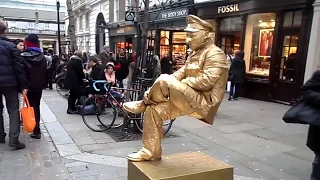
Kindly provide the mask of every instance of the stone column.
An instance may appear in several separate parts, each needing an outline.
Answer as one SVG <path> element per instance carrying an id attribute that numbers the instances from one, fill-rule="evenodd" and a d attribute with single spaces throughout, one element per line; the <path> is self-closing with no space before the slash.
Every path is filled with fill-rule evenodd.
<path id="1" fill-rule="evenodd" d="M 55 41 L 55 53 L 58 54 L 59 54 L 59 45 L 58 41 Z"/>
<path id="2" fill-rule="evenodd" d="M 41 40 L 40 39 L 39 44 L 40 48 L 43 53 L 43 41 Z"/>
<path id="3" fill-rule="evenodd" d="M 317 70 L 317 68 L 320 68 L 320 59 L 319 61 L 320 53 L 319 49 L 320 45 L 320 0 L 316 0 L 314 4 L 314 12 L 313 16 L 311 32 L 310 36 L 310 40 L 309 44 L 308 51 L 306 66 L 305 72 L 304 81 L 305 82 L 310 78 L 315 70 Z"/>

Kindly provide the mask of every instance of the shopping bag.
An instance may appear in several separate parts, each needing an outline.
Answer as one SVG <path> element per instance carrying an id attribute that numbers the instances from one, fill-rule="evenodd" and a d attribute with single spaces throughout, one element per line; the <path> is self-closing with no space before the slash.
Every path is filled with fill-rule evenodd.
<path id="1" fill-rule="evenodd" d="M 287 123 L 303 124 L 307 124 L 311 125 L 318 126 L 320 127 L 320 109 L 319 109 L 316 107 L 314 107 L 307 103 L 302 100 L 300 100 L 290 108 L 284 115 L 282 119 Z"/>
<path id="2" fill-rule="evenodd" d="M 24 102 L 25 102 L 24 105 L 26 104 L 26 107 L 23 107 L 21 110 L 21 116 L 23 123 L 23 128 L 26 133 L 32 133 L 36 125 L 34 109 L 35 108 L 31 107 L 30 106 L 28 99 L 25 92 L 24 94 L 23 92 Z"/>
<path id="3" fill-rule="evenodd" d="M 230 92 L 231 85 L 231 81 L 228 81 L 227 84 L 227 92 Z"/>

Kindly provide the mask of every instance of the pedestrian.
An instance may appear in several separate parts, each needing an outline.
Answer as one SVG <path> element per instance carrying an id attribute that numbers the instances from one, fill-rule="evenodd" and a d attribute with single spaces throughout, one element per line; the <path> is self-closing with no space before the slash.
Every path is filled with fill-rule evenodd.
<path id="1" fill-rule="evenodd" d="M 53 66 L 55 66 L 53 62 L 53 51 L 52 49 L 48 49 L 48 51 L 44 53 L 44 56 L 46 60 L 47 65 L 47 69 L 46 73 L 47 72 L 46 76 L 47 80 L 47 89 L 48 87 L 50 91 L 51 90 L 53 89 L 52 82 L 53 78 L 54 68 Z"/>
<path id="2" fill-rule="evenodd" d="M 23 64 L 23 60 L 20 55 L 21 53 L 17 48 L 15 44 L 5 37 L 5 33 L 7 26 L 4 21 L 0 20 L 0 61 L 1 59 L 0 68 L 0 143 L 5 143 L 6 134 L 4 130 L 4 125 L 3 110 L 4 108 L 2 96 L 4 96 L 6 101 L 6 106 L 9 116 L 9 145 L 18 149 L 22 149 L 25 148 L 25 144 L 24 144 L 19 141 L 20 129 L 19 104 L 18 93 L 22 90 L 25 94 L 27 91 L 27 82 Z"/>
<path id="3" fill-rule="evenodd" d="M 121 49 L 119 55 L 118 59 L 116 61 L 120 63 L 120 69 L 116 70 L 116 74 L 115 75 L 117 82 L 119 86 L 119 88 L 124 88 L 123 80 L 126 79 L 129 73 L 129 65 L 130 63 L 127 58 L 126 58 L 124 49 Z M 116 64 L 115 62 L 114 64 Z"/>
<path id="4" fill-rule="evenodd" d="M 83 52 L 82 56 L 83 68 L 86 69 L 88 62 L 88 56 L 86 52 Z"/>
<path id="5" fill-rule="evenodd" d="M 16 45 L 17 48 L 21 53 L 24 52 L 25 48 L 24 41 L 21 39 L 17 39 L 13 41 Z M 19 93 L 19 108 L 20 110 L 23 106 L 24 100 L 23 95 Z M 20 119 L 20 120 L 22 124 L 22 119 Z"/>
<path id="6" fill-rule="evenodd" d="M 106 66 L 107 62 L 111 61 L 110 60 L 110 47 L 106 45 L 102 48 L 104 49 L 98 54 L 98 60 L 99 58 L 102 62 L 102 65 L 105 66 Z"/>
<path id="7" fill-rule="evenodd" d="M 43 89 L 47 88 L 47 77 L 46 79 L 47 71 L 47 63 L 46 58 L 39 47 L 39 40 L 37 34 L 29 34 L 25 39 L 26 50 L 20 55 L 25 59 L 26 71 L 28 83 L 28 89 L 27 96 L 31 107 L 33 107 L 35 115 L 36 125 L 30 137 L 36 139 L 41 139 L 40 120 L 40 105 L 42 94 Z"/>
<path id="8" fill-rule="evenodd" d="M 320 70 L 317 70 L 313 75 L 310 80 L 309 80 L 303 85 L 301 89 L 303 100 L 305 103 L 311 105 L 310 107 L 312 107 L 317 108 L 319 113 L 320 101 Z M 307 146 L 313 151 L 315 155 L 315 160 L 314 158 L 312 172 L 310 180 L 319 180 L 320 178 L 320 127 L 314 125 L 310 125 L 309 128 L 307 140 Z"/>
<path id="9" fill-rule="evenodd" d="M 17 39 L 13 42 L 17 45 L 16 46 L 20 52 L 24 52 L 25 48 L 24 41 L 21 39 Z"/>
<path id="10" fill-rule="evenodd" d="M 161 66 L 161 74 L 172 74 L 173 72 L 173 63 L 170 57 L 169 58 L 169 53 L 166 51 L 163 56 L 160 62 Z"/>
<path id="11" fill-rule="evenodd" d="M 72 114 L 76 113 L 77 109 L 76 106 L 76 102 L 79 98 L 81 95 L 81 88 L 82 82 L 85 77 L 82 64 L 82 52 L 78 50 L 74 52 L 74 55 L 72 55 L 67 65 L 67 71 L 65 79 L 65 88 L 71 91 L 68 100 L 68 107 L 67 112 L 68 114 Z"/>
<path id="12" fill-rule="evenodd" d="M 237 100 L 240 95 L 241 85 L 243 84 L 246 72 L 246 67 L 244 57 L 245 54 L 244 51 L 237 51 L 235 56 L 232 60 L 231 66 L 229 72 L 229 80 L 231 81 L 231 85 L 230 89 L 229 98 L 228 100 Z"/>

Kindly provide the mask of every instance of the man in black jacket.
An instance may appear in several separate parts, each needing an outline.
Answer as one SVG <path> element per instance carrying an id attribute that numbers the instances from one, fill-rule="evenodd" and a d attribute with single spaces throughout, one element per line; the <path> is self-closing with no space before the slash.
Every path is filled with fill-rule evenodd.
<path id="1" fill-rule="evenodd" d="M 22 90 L 22 91 L 26 92 L 27 87 L 27 83 L 26 76 L 24 70 L 23 64 L 23 60 L 20 56 L 20 51 L 17 49 L 15 44 L 9 41 L 4 35 L 7 28 L 6 23 L 0 19 L 0 96 L 1 100 L 0 105 L 0 143 L 5 143 L 5 138 L 6 134 L 4 130 L 3 107 L 4 108 L 2 97 L 3 95 L 6 100 L 6 105 L 8 112 L 10 120 L 9 139 L 9 146 L 12 146 L 18 149 L 26 148 L 24 144 L 19 142 L 20 128 L 19 107 L 18 92 Z"/>

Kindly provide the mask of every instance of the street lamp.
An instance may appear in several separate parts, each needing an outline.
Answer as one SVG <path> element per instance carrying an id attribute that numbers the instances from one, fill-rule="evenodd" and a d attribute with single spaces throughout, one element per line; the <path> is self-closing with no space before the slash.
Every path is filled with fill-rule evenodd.
<path id="1" fill-rule="evenodd" d="M 58 46 L 59 46 L 58 48 L 59 52 L 59 56 L 61 56 L 61 38 L 60 33 L 61 35 L 60 30 L 60 15 L 59 17 L 60 4 L 59 0 L 56 1 L 57 13 L 57 17 L 58 31 Z"/>

